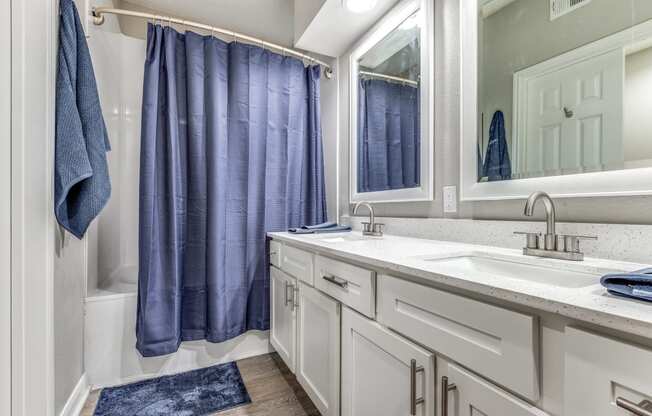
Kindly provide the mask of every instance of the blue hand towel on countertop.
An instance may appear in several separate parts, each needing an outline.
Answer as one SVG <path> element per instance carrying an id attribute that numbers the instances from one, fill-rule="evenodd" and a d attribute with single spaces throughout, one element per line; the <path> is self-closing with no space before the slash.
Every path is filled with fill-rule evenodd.
<path id="1" fill-rule="evenodd" d="M 311 226 L 303 226 L 299 228 L 289 228 L 288 232 L 296 234 L 305 234 L 326 233 L 347 232 L 352 230 L 350 226 L 339 225 L 334 222 L 327 222 Z"/>
<path id="2" fill-rule="evenodd" d="M 605 275 L 601 279 L 601 284 L 612 294 L 652 302 L 652 268 L 650 268 L 628 273 L 618 273 Z"/>
<path id="3" fill-rule="evenodd" d="M 111 190 L 106 153 L 110 148 L 107 131 L 103 117 L 90 55 L 82 25 L 73 0 L 60 0 L 60 18 L 58 64 L 56 87 L 56 126 L 54 176 L 55 215 L 60 225 L 77 237 L 81 239 L 92 220 L 98 215 L 110 197 Z"/>

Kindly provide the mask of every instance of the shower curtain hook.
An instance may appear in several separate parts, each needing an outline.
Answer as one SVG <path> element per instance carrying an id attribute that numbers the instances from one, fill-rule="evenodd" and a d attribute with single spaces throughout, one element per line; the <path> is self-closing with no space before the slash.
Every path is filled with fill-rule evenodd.
<path id="1" fill-rule="evenodd" d="M 233 42 L 236 43 L 237 43 L 237 36 L 235 31 L 232 31 L 231 33 L 233 38 Z"/>

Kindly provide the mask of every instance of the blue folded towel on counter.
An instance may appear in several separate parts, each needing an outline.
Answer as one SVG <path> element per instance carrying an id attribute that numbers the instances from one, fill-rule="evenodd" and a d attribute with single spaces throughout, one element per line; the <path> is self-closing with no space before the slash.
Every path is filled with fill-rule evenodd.
<path id="1" fill-rule="evenodd" d="M 346 232 L 351 231 L 351 226 L 339 225 L 334 222 L 325 222 L 325 223 L 309 226 L 304 226 L 297 228 L 289 228 L 288 232 L 296 234 L 308 234 L 329 233 Z"/>
<path id="2" fill-rule="evenodd" d="M 60 0 L 59 47 L 56 86 L 56 126 L 54 172 L 54 183 L 55 215 L 60 225 L 77 237 L 81 239 L 93 219 L 98 215 L 110 197 L 111 189 L 106 152 L 110 150 L 109 140 L 101 109 L 91 58 L 79 16 L 73 0 Z"/>
<path id="3" fill-rule="evenodd" d="M 601 283 L 611 294 L 652 302 L 652 268 L 645 269 L 629 273 L 618 273 L 605 275 L 601 279 Z"/>

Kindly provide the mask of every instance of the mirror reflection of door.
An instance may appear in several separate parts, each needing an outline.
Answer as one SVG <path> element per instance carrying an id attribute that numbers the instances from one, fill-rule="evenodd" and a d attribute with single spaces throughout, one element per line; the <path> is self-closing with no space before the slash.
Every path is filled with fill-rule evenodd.
<path id="1" fill-rule="evenodd" d="M 420 121 L 420 34 L 418 12 L 403 22 L 394 30 L 363 55 L 358 61 L 358 79 L 357 188 L 358 193 L 372 192 L 419 187 L 421 182 L 420 150 L 421 146 Z"/>
<path id="2" fill-rule="evenodd" d="M 478 180 L 483 181 L 516 179 L 646 167 L 652 167 L 652 66 L 652 1 L 646 0 L 479 0 L 478 101 Z"/>

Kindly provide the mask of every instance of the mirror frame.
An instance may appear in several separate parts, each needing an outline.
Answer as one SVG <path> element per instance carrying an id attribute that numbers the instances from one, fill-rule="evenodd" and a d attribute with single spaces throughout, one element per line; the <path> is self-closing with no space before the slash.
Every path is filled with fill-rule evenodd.
<path id="1" fill-rule="evenodd" d="M 533 192 L 541 190 L 556 198 L 623 196 L 652 195 L 652 168 L 639 168 L 577 174 L 530 178 L 491 182 L 477 182 L 477 175 L 478 99 L 477 95 L 479 74 L 478 67 L 478 22 L 480 7 L 478 0 L 460 2 L 461 75 L 460 80 L 460 182 L 461 186 L 460 197 L 462 201 L 505 200 L 526 198 Z"/>
<path id="2" fill-rule="evenodd" d="M 350 202 L 368 201 L 375 202 L 431 201 L 434 197 L 434 76 L 434 27 L 433 0 L 402 0 L 377 22 L 351 49 L 349 67 L 349 141 L 350 149 L 349 166 Z M 357 190 L 357 177 L 358 79 L 358 60 L 362 56 L 409 17 L 421 9 L 420 18 L 420 67 L 421 80 L 420 90 L 421 143 L 420 156 L 421 160 L 420 187 L 360 193 Z"/>

